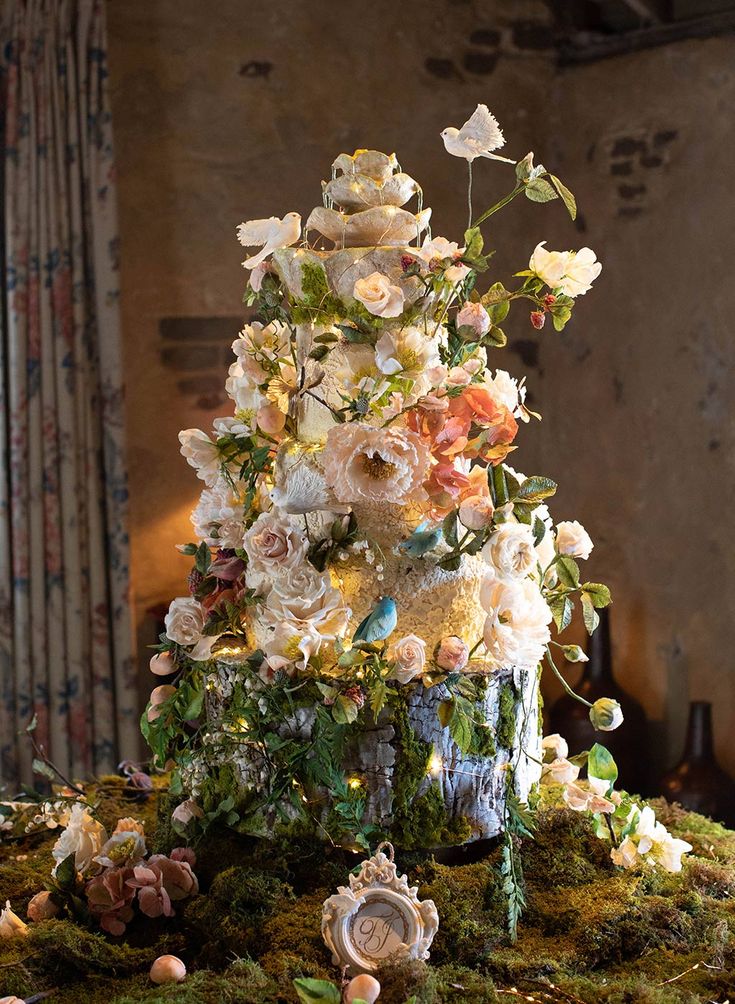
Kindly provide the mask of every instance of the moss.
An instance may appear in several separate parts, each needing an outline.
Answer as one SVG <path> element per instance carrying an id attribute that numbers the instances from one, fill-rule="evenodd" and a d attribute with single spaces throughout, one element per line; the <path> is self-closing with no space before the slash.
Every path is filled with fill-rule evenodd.
<path id="1" fill-rule="evenodd" d="M 516 733 L 516 694 L 512 683 L 506 683 L 500 688 L 498 718 L 496 730 L 496 737 L 498 745 L 507 749 L 512 749 L 515 741 Z"/>

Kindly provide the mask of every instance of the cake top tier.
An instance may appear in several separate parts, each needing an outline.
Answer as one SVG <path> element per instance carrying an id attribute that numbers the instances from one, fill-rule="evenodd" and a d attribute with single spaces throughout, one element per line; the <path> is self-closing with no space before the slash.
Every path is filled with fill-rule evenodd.
<path id="1" fill-rule="evenodd" d="M 356 150 L 354 154 L 340 154 L 333 163 L 331 180 L 322 182 L 324 205 L 315 208 L 307 219 L 306 232 L 314 230 L 333 242 L 336 249 L 355 247 L 404 246 L 417 239 L 428 227 L 431 210 L 422 208 L 422 189 L 412 177 L 401 170 L 395 155 L 372 150 Z M 417 211 L 413 213 L 403 208 L 413 196 L 417 197 Z"/>

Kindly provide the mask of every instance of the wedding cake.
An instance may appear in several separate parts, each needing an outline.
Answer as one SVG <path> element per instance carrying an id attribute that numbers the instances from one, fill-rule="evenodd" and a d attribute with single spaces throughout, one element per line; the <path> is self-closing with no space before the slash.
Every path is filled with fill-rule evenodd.
<path id="1" fill-rule="evenodd" d="M 302 227 L 297 213 L 239 225 L 240 243 L 261 249 L 243 263 L 251 269 L 246 299 L 254 313 L 235 341 L 226 389 L 234 407 L 207 432 L 191 428 L 179 434 L 183 454 L 205 486 L 191 518 L 197 539 L 179 549 L 194 559 L 187 595 L 173 600 L 152 670 L 178 676 L 154 690 L 142 726 L 158 760 L 176 767 L 172 787 L 182 798 L 174 817 L 182 828 L 220 819 L 243 832 L 267 835 L 283 827 L 307 825 L 334 842 L 361 847 L 384 835 L 403 847 L 426 847 L 486 838 L 501 832 L 540 779 L 542 761 L 539 674 L 545 657 L 553 667 L 551 628 L 565 629 L 578 596 L 590 631 L 609 595 L 603 585 L 580 581 L 578 559 L 587 557 L 593 544 L 578 522 L 554 523 L 545 503 L 557 487 L 547 477 L 523 475 L 507 463 L 521 426 L 538 417 L 525 406 L 525 385 L 487 360 L 507 342 L 501 326 L 514 302 L 531 306 L 530 324 L 561 329 L 601 268 L 591 250 L 554 252 L 537 245 L 514 290 L 496 281 L 480 294 L 478 281 L 490 267 L 480 230 L 483 220 L 519 194 L 539 203 L 560 196 L 573 214 L 575 204 L 568 190 L 529 155 L 516 165 L 512 193 L 480 216 L 458 242 L 432 235 L 420 185 L 401 169 L 394 155 L 362 150 L 337 156 L 321 202 Z M 558 645 L 558 655 L 573 662 L 584 657 L 576 645 Z"/>

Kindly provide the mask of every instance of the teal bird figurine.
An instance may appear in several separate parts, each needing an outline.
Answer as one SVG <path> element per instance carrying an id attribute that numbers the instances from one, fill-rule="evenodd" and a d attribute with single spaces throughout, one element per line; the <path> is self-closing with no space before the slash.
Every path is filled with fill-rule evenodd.
<path id="1" fill-rule="evenodd" d="M 412 557 L 421 557 L 436 547 L 441 540 L 443 535 L 441 525 L 432 529 L 426 529 L 429 525 L 429 521 L 425 521 L 418 525 L 409 537 L 398 545 L 399 551 Z"/>
<path id="2" fill-rule="evenodd" d="M 374 608 L 358 626 L 353 636 L 353 642 L 362 641 L 371 643 L 385 639 L 394 631 L 397 623 L 397 609 L 395 600 L 391 597 L 381 597 L 379 601 Z"/>

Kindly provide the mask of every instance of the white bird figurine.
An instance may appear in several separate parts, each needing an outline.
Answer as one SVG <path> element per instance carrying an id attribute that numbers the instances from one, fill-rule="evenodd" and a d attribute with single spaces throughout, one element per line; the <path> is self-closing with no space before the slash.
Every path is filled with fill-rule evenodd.
<path id="1" fill-rule="evenodd" d="M 240 243 L 246 247 L 261 246 L 261 250 L 255 255 L 247 259 L 242 263 L 245 268 L 253 269 L 258 265 L 276 249 L 284 248 L 293 244 L 299 239 L 301 232 L 301 216 L 295 212 L 289 212 L 281 219 L 274 216 L 266 219 L 254 220 L 241 223 L 237 229 L 237 236 Z"/>
<path id="2" fill-rule="evenodd" d="M 502 147 L 505 141 L 502 131 L 496 119 L 485 104 L 478 104 L 474 112 L 461 128 L 447 127 L 440 133 L 447 153 L 466 160 L 468 164 L 469 179 L 468 184 L 468 229 L 472 224 L 472 163 L 478 156 L 514 164 L 513 160 L 491 152 Z"/>
<path id="3" fill-rule="evenodd" d="M 505 139 L 496 119 L 485 104 L 478 104 L 477 108 L 461 128 L 447 127 L 441 133 L 446 150 L 452 155 L 471 162 L 479 156 L 514 164 L 513 160 L 497 155 L 491 152 L 505 145 Z"/>

